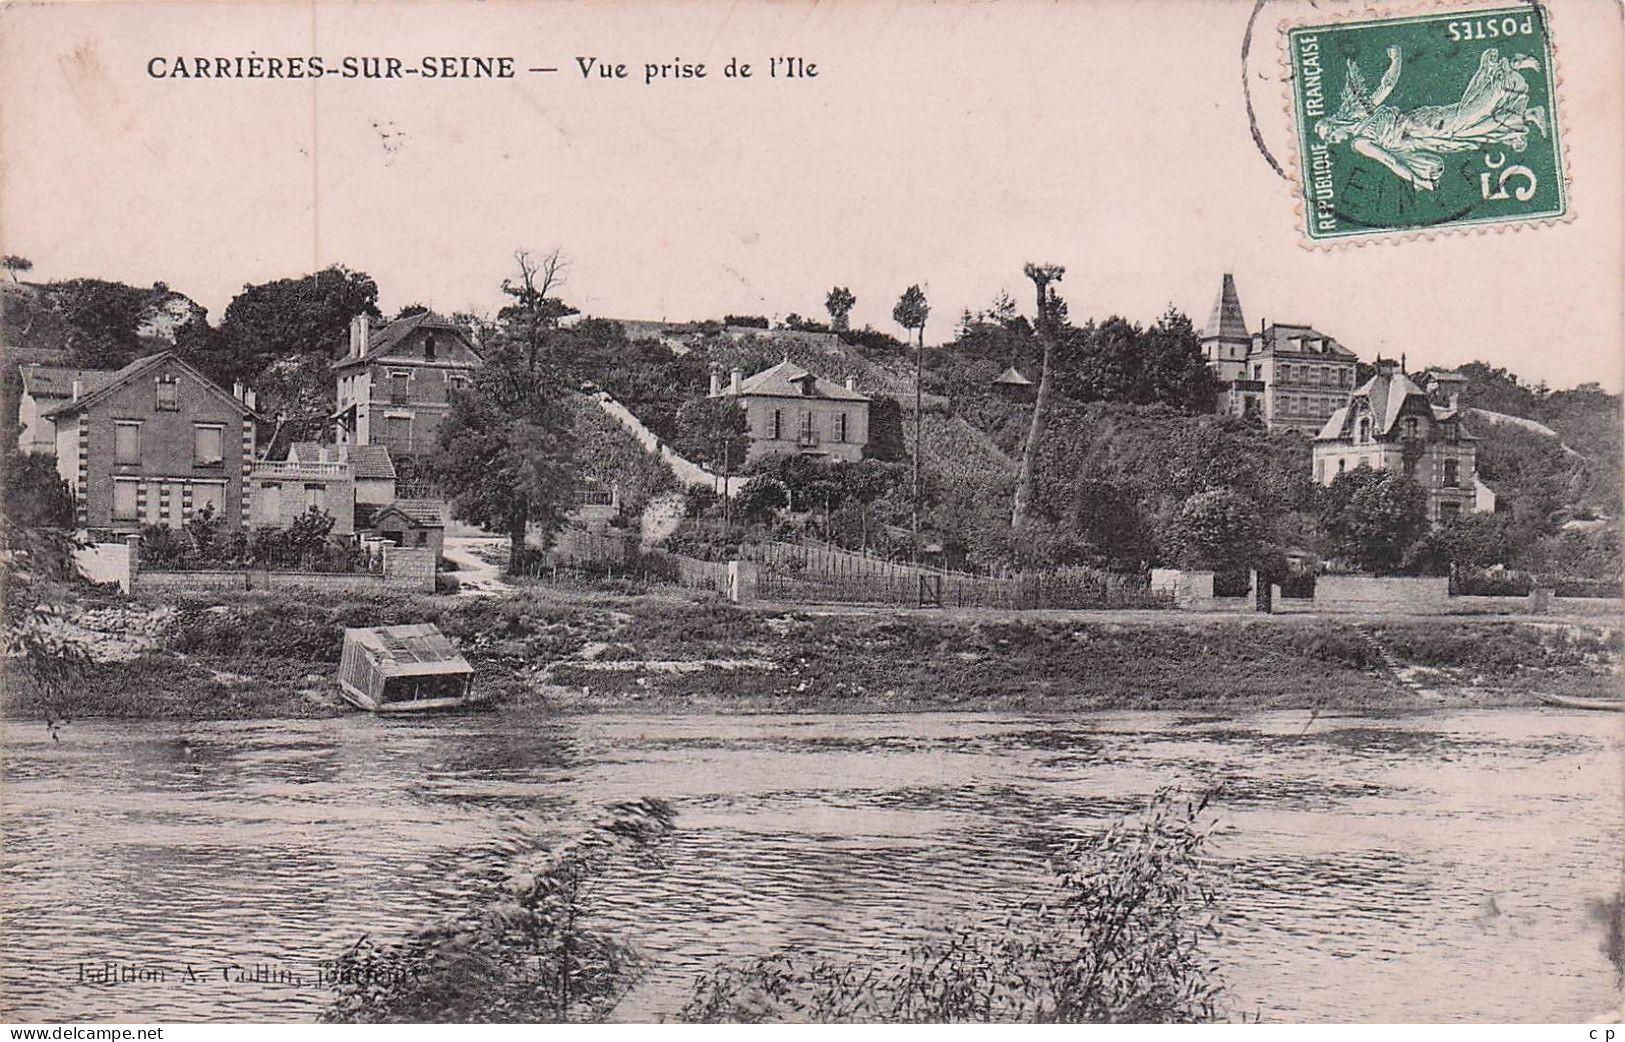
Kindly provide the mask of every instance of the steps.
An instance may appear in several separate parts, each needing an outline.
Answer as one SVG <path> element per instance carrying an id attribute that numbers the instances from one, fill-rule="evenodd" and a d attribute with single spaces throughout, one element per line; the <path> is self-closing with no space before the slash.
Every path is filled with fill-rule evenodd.
<path id="1" fill-rule="evenodd" d="M 1384 645 L 1369 631 L 1362 625 L 1357 624 L 1352 627 L 1365 644 L 1372 649 L 1382 663 L 1384 668 L 1395 682 L 1423 701 L 1441 702 L 1445 699 L 1439 692 L 1415 679 L 1413 668 L 1401 665 Z"/>
<path id="2" fill-rule="evenodd" d="M 682 456 L 645 425 L 628 409 L 605 391 L 596 391 L 588 395 L 602 410 L 630 433 L 648 453 L 657 455 L 666 463 L 680 483 L 689 488 L 703 489 L 716 493 L 726 492 L 729 499 L 736 498 L 746 480 L 737 476 L 730 480 L 715 474 Z"/>

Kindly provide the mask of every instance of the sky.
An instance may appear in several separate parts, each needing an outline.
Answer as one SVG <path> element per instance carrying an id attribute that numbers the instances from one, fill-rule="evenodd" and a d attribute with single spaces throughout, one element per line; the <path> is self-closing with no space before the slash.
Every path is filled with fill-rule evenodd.
<path id="1" fill-rule="evenodd" d="M 1235 0 L 847 2 L 537 3 L 13 3 L 0 10 L 0 251 L 30 257 L 35 280 L 93 275 L 142 285 L 161 280 L 207 306 L 215 322 L 241 286 L 340 263 L 374 276 L 385 313 L 419 301 L 444 312 L 495 310 L 516 249 L 561 249 L 571 262 L 564 297 L 588 314 L 675 321 L 739 313 L 823 315 L 824 292 L 841 283 L 859 298 L 852 320 L 895 332 L 890 307 L 911 282 L 926 285 L 933 307 L 927 342 L 949 337 L 958 316 L 1007 290 L 1030 311 L 1024 261 L 1066 264 L 1062 289 L 1074 320 L 1118 314 L 1148 322 L 1171 303 L 1203 323 L 1226 270 L 1235 274 L 1247 320 L 1311 323 L 1365 357 L 1405 353 L 1414 368 L 1482 359 L 1557 388 L 1591 380 L 1621 390 L 1625 257 L 1621 7 L 1610 0 L 1555 0 L 1553 23 L 1574 218 L 1566 224 L 1318 250 L 1302 248 L 1293 188 L 1270 168 L 1252 139 L 1242 88 L 1249 84 L 1264 145 L 1286 165 L 1291 147 L 1278 40 L 1282 18 L 1332 9 L 1266 0 L 1246 68 L 1240 58 L 1252 3 Z M 256 56 L 512 56 L 519 68 L 557 67 L 507 80 L 188 80 L 148 76 L 150 59 Z M 644 63 L 707 62 L 708 77 L 643 83 Z M 777 54 L 817 63 L 816 78 L 766 78 L 766 59 Z M 577 58 L 629 65 L 625 81 L 580 75 Z M 720 75 L 730 56 L 755 67 L 749 81 Z"/>

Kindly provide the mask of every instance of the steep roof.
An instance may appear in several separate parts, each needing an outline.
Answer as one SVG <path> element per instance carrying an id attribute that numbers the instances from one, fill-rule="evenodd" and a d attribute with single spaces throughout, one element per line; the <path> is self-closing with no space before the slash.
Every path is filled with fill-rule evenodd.
<path id="1" fill-rule="evenodd" d="M 1456 418 L 1456 411 L 1432 405 L 1424 391 L 1406 374 L 1397 369 L 1380 371 L 1352 392 L 1347 405 L 1336 409 L 1314 440 L 1336 440 L 1351 435 L 1350 422 L 1362 402 L 1367 405 L 1375 423 L 1374 437 L 1390 435 L 1399 424 L 1408 403 L 1415 403 L 1436 420 Z M 1471 438 L 1463 431 L 1460 437 Z"/>
<path id="2" fill-rule="evenodd" d="M 1349 407 L 1345 405 L 1336 408 L 1313 440 L 1318 441 L 1327 441 L 1338 440 L 1342 435 L 1349 413 Z"/>
<path id="3" fill-rule="evenodd" d="M 1243 314 L 1232 273 L 1224 273 L 1220 290 L 1203 332 L 1203 339 L 1250 340 L 1250 335 Z"/>
<path id="4" fill-rule="evenodd" d="M 395 479 L 397 474 L 387 448 L 383 445 L 358 445 L 350 447 L 349 454 L 354 477 L 358 479 Z"/>
<path id="5" fill-rule="evenodd" d="M 819 398 L 849 401 L 870 401 L 867 396 L 815 375 L 787 360 L 743 380 L 739 394 L 795 398 Z M 720 394 L 728 396 L 732 392 L 725 386 Z"/>
<path id="6" fill-rule="evenodd" d="M 257 417 L 257 413 L 173 352 L 165 351 L 136 359 L 117 371 L 112 373 L 93 390 L 82 394 L 78 400 L 65 401 L 46 411 L 44 415 L 51 417 L 73 414 L 95 403 L 116 389 L 164 364 L 173 364 L 219 397 L 235 406 L 242 415 Z"/>
<path id="7" fill-rule="evenodd" d="M 397 499 L 379 508 L 372 516 L 370 523 L 375 528 L 383 515 L 392 511 L 398 513 L 420 527 L 444 527 L 445 502 L 438 499 Z"/>
<path id="8" fill-rule="evenodd" d="M 1324 357 L 1328 355 L 1341 359 L 1355 359 L 1357 354 L 1338 343 L 1335 339 L 1307 325 L 1283 323 L 1269 325 L 1261 334 L 1264 349 L 1276 353 L 1299 354 Z M 1305 349 L 1305 342 L 1314 342 L 1325 345 L 1325 351 Z"/>
<path id="9" fill-rule="evenodd" d="M 385 356 L 413 332 L 420 329 L 431 329 L 446 332 L 457 337 L 477 360 L 478 355 L 462 330 L 449 320 L 431 311 L 425 311 L 393 321 L 378 329 L 369 331 L 366 352 L 359 358 L 346 355 L 331 364 L 334 369 L 363 363 Z"/>
<path id="10" fill-rule="evenodd" d="M 78 369 L 31 364 L 20 367 L 20 372 L 24 393 L 36 399 L 64 399 L 72 397 L 72 385 L 75 380 L 81 381 L 81 395 L 94 389 L 107 379 L 115 375 L 116 370 Z"/>

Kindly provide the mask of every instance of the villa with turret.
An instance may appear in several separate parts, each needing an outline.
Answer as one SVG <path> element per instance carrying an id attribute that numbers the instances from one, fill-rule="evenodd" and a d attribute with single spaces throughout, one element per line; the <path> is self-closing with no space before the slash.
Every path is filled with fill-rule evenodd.
<path id="1" fill-rule="evenodd" d="M 1200 340 L 1205 360 L 1221 384 L 1214 410 L 1221 415 L 1257 417 L 1272 431 L 1294 430 L 1313 438 L 1353 390 L 1357 359 L 1355 353 L 1312 327 L 1298 324 L 1262 324 L 1257 332 L 1249 332 L 1232 275 L 1227 273 Z"/>

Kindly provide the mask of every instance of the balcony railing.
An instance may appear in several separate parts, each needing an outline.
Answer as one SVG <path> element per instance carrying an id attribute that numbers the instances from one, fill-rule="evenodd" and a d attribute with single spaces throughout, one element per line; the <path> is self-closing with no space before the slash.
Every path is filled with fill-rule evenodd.
<path id="1" fill-rule="evenodd" d="M 259 461 L 254 464 L 252 471 L 253 476 L 285 478 L 307 478 L 346 477 L 349 470 L 349 464 L 341 462 L 295 461 Z"/>

